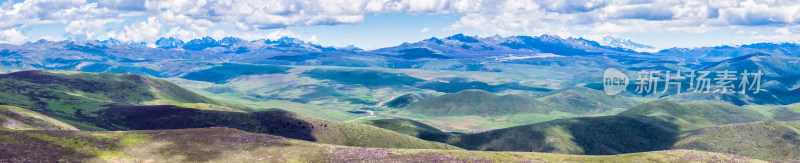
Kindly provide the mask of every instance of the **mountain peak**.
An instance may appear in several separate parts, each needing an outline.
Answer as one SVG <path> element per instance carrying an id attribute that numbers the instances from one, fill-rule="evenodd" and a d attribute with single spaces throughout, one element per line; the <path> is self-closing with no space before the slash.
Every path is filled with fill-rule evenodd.
<path id="1" fill-rule="evenodd" d="M 435 37 L 431 37 L 431 38 L 423 40 L 423 41 L 432 42 L 438 44 L 444 44 L 444 42 L 442 40 Z"/>
<path id="2" fill-rule="evenodd" d="M 229 36 L 227 37 L 225 37 L 220 40 L 219 39 L 219 43 L 222 45 L 229 46 L 239 43 L 244 42 L 247 42 L 243 39 L 237 37 Z"/>
<path id="3" fill-rule="evenodd" d="M 552 41 L 555 40 L 563 40 L 560 36 L 556 35 L 553 35 L 543 34 L 537 37 L 538 38 L 542 40 Z"/>
<path id="4" fill-rule="evenodd" d="M 124 44 L 120 41 L 113 38 L 109 38 L 109 39 L 101 41 L 97 41 L 100 43 L 108 45 L 122 45 Z"/>
<path id="5" fill-rule="evenodd" d="M 201 50 L 206 48 L 215 47 L 221 46 L 221 44 L 216 40 L 208 36 L 198 39 L 194 39 L 183 45 L 183 49 L 192 50 Z"/>
<path id="6" fill-rule="evenodd" d="M 177 48 L 183 45 L 184 45 L 184 42 L 182 40 L 174 38 L 175 37 L 164 38 L 166 37 L 160 37 L 155 43 L 156 47 L 162 48 L 164 49 Z"/>
<path id="7" fill-rule="evenodd" d="M 302 44 L 306 43 L 304 41 L 297 38 L 290 37 L 284 36 L 278 39 L 273 41 L 274 40 L 267 39 L 265 42 L 269 44 L 270 43 L 276 43 L 285 45 L 292 44 Z"/>
<path id="8" fill-rule="evenodd" d="M 639 51 L 651 51 L 655 49 L 651 46 L 642 44 L 634 42 L 628 39 L 618 38 L 611 36 L 607 35 L 600 40 L 599 43 L 605 46 L 615 47 L 629 49 Z"/>
<path id="9" fill-rule="evenodd" d="M 446 38 L 444 39 L 453 40 L 459 41 L 465 43 L 475 43 L 479 42 L 479 40 L 475 38 L 470 36 L 466 36 L 461 33 L 454 35 Z"/>

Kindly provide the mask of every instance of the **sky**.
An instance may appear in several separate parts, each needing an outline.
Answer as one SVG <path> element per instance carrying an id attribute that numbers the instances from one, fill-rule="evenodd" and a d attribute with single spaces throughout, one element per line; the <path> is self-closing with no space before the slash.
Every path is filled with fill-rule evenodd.
<path id="1" fill-rule="evenodd" d="M 0 43 L 19 44 L 44 39 L 53 41 L 66 40 L 78 41 L 115 39 L 128 42 L 153 42 L 161 37 L 175 37 L 185 41 L 206 36 L 218 38 L 233 36 L 249 40 L 295 37 L 322 45 L 339 47 L 351 45 L 366 49 L 372 49 L 399 45 L 404 42 L 414 42 L 433 37 L 441 38 L 460 33 L 465 35 L 487 37 L 496 35 L 505 36 L 523 35 L 536 36 L 543 34 L 558 35 L 562 37 L 580 37 L 596 40 L 606 36 L 618 37 L 653 46 L 659 49 L 675 47 L 691 47 L 746 44 L 760 42 L 800 42 L 800 2 L 793 0 L 616 0 L 266 0 L 44 0 L 9 0 L 0 4 Z"/>

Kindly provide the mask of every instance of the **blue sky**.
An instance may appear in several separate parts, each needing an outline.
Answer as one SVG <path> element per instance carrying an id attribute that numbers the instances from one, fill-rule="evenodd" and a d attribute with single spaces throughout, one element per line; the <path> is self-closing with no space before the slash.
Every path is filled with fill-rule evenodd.
<path id="1" fill-rule="evenodd" d="M 150 0 L 14 0 L 0 4 L 0 43 L 18 44 L 41 39 L 56 40 L 104 40 L 112 37 L 119 40 L 133 42 L 152 42 L 161 37 L 176 37 L 186 41 L 205 36 L 220 37 L 235 36 L 250 40 L 265 38 L 294 37 L 328 46 L 342 46 L 353 45 L 366 49 L 371 49 L 397 45 L 403 42 L 413 42 L 432 37 L 444 37 L 459 33 L 486 37 L 496 35 L 506 36 L 551 34 L 566 37 L 582 37 L 595 40 L 607 36 L 625 38 L 659 48 L 735 45 L 759 42 L 797 42 L 800 37 L 800 3 L 793 1 L 774 0 L 718 1 L 662 0 L 661 1 L 637 0 L 608 1 L 604 0 L 304 0 L 275 0 L 269 1 L 247 0 L 170 1 Z"/>

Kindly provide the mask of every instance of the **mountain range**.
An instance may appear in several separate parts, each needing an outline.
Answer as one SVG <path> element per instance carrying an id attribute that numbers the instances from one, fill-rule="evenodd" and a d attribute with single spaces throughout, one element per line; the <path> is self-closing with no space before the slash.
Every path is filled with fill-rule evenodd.
<path id="1" fill-rule="evenodd" d="M 479 37 L 458 34 L 365 51 L 356 47 L 326 47 L 294 38 L 266 39 L 250 41 L 233 37 L 218 39 L 207 37 L 190 40 L 162 38 L 153 43 L 126 43 L 114 39 L 82 42 L 44 40 L 20 45 L 0 44 L 0 68 L 6 73 L 0 76 L 0 161 L 119 161 L 146 162 L 150 159 L 191 162 L 270 159 L 284 161 L 349 162 L 367 159 L 394 162 L 416 160 L 449 162 L 564 161 L 675 161 L 775 161 L 800 159 L 799 147 L 800 83 L 800 45 L 787 43 L 762 43 L 746 45 L 693 48 L 675 48 L 653 51 L 647 46 L 623 39 L 607 38 L 598 42 L 582 38 L 564 38 L 552 35 Z M 633 86 L 619 95 L 604 94 L 602 81 L 605 68 L 617 68 L 634 80 L 641 71 L 762 71 L 763 76 L 759 94 L 668 93 L 643 95 L 634 93 Z M 37 151 L 49 151 L 36 158 L 29 157 Z"/>

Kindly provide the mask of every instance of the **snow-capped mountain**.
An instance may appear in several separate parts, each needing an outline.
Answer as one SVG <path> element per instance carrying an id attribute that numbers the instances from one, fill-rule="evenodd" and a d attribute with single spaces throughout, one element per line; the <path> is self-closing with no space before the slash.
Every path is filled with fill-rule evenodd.
<path id="1" fill-rule="evenodd" d="M 557 55 L 571 56 L 576 55 L 590 55 L 611 54 L 636 53 L 636 52 L 625 49 L 601 45 L 593 41 L 580 38 L 564 38 L 554 35 L 526 36 L 512 36 L 506 37 L 498 36 L 488 37 L 468 36 L 461 34 L 451 36 L 440 39 L 435 37 L 412 43 L 404 43 L 397 46 L 378 49 L 373 51 L 385 53 L 398 52 L 407 49 L 424 48 L 438 54 L 460 56 L 489 55 L 526 54 L 551 53 Z"/>
<path id="2" fill-rule="evenodd" d="M 143 47 L 147 47 L 147 43 L 145 42 L 124 42 L 117 40 L 113 38 L 109 38 L 109 39 L 101 41 L 96 41 L 96 42 L 107 45 L 112 46 L 126 46 Z"/>
<path id="3" fill-rule="evenodd" d="M 606 36 L 597 42 L 605 46 L 624 48 L 642 52 L 653 52 L 656 50 L 654 47 L 647 45 L 631 41 L 632 40 L 621 38 L 619 38 L 611 36 Z"/>
<path id="4" fill-rule="evenodd" d="M 248 42 L 245 40 L 240 38 L 234 37 L 226 37 L 219 40 L 219 44 L 221 45 L 228 46 L 232 46 L 239 43 Z"/>

